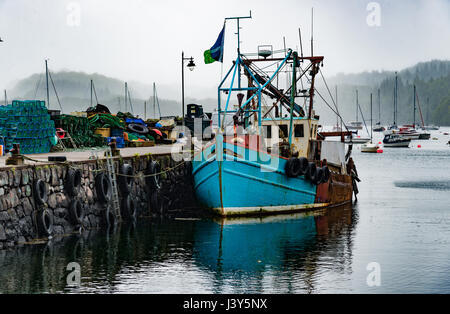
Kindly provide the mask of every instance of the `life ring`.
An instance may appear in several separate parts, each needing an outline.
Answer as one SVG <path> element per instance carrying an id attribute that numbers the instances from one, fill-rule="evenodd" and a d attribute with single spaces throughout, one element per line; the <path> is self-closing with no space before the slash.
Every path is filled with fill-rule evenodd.
<path id="1" fill-rule="evenodd" d="M 321 167 L 317 168 L 316 167 L 316 172 L 314 177 L 314 181 L 311 181 L 316 185 L 317 185 L 321 184 L 324 176 L 324 172 L 323 168 L 319 168 Z"/>
<path id="2" fill-rule="evenodd" d="M 331 175 L 329 168 L 326 166 L 324 166 L 322 167 L 323 171 L 324 175 L 323 173 L 322 183 L 324 183 L 328 182 L 330 178 L 330 173 Z"/>
<path id="3" fill-rule="evenodd" d="M 79 169 L 71 169 L 73 168 L 69 169 L 67 174 L 65 188 L 67 192 L 70 196 L 75 196 L 77 195 L 79 191 L 79 187 L 81 186 L 82 174 L 81 170 Z"/>
<path id="4" fill-rule="evenodd" d="M 133 180 L 133 177 L 131 177 L 133 174 L 133 167 L 129 164 L 123 164 L 120 168 L 119 172 L 118 181 L 119 186 L 120 190 L 123 195 L 127 195 L 131 192 Z"/>
<path id="5" fill-rule="evenodd" d="M 54 219 L 53 221 L 53 216 L 49 210 L 47 209 L 43 209 L 39 211 L 38 210 L 37 219 L 38 233 L 42 236 L 50 236 L 53 232 L 53 225 Z"/>
<path id="6" fill-rule="evenodd" d="M 44 181 L 39 179 L 34 182 L 34 195 L 35 199 L 38 204 L 39 205 L 43 205 L 47 202 L 48 198 L 48 194 L 47 187 Z"/>
<path id="7" fill-rule="evenodd" d="M 149 129 L 145 126 L 141 124 L 128 124 L 128 129 L 133 132 L 136 133 L 141 134 L 145 134 L 149 133 Z"/>
<path id="8" fill-rule="evenodd" d="M 309 163 L 307 159 L 308 158 L 302 157 L 300 159 L 299 157 L 300 167 L 300 171 L 299 175 L 305 175 L 308 169 Z"/>
<path id="9" fill-rule="evenodd" d="M 137 208 L 136 204 L 131 195 L 127 195 L 122 201 L 122 207 L 121 205 L 122 211 L 122 215 L 125 219 L 133 221 L 136 219 L 137 209 Z"/>
<path id="10" fill-rule="evenodd" d="M 295 177 L 299 176 L 301 169 L 300 159 L 293 157 L 286 162 L 285 169 L 286 175 L 291 178 L 295 178 Z"/>
<path id="11" fill-rule="evenodd" d="M 159 164 L 155 161 L 151 161 L 148 166 L 145 175 L 147 175 L 146 180 L 147 185 L 152 189 L 156 190 L 160 188 L 160 177 L 161 168 Z"/>
<path id="12" fill-rule="evenodd" d="M 103 203 L 107 203 L 110 201 L 112 194 L 112 187 L 110 179 L 104 174 L 106 173 L 101 172 L 96 176 L 95 181 L 95 186 L 98 199 Z"/>
<path id="13" fill-rule="evenodd" d="M 150 198 L 150 204 L 152 213 L 154 213 L 162 215 L 164 211 L 164 205 L 160 195 L 159 196 L 159 192 L 155 190 L 155 191 L 152 192 Z"/>
<path id="14" fill-rule="evenodd" d="M 314 183 L 316 175 L 316 170 L 317 168 L 315 164 L 316 163 L 310 162 L 308 166 L 307 170 L 305 174 L 306 179 L 313 183 Z"/>
<path id="15" fill-rule="evenodd" d="M 71 221 L 75 225 L 81 225 L 83 221 L 85 214 L 84 209 L 82 204 L 79 200 L 75 200 L 73 201 L 72 201 L 69 212 Z"/>

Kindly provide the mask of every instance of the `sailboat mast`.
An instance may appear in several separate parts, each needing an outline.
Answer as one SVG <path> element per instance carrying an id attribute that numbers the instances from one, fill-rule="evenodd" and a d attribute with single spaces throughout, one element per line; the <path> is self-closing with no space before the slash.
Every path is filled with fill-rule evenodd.
<path id="1" fill-rule="evenodd" d="M 126 81 L 125 83 L 125 110 L 123 111 L 127 112 L 127 104 L 128 90 L 128 86 Z"/>
<path id="2" fill-rule="evenodd" d="M 356 122 L 358 122 L 358 106 L 359 102 L 358 97 L 358 90 L 356 90 Z"/>
<path id="3" fill-rule="evenodd" d="M 378 121 L 380 124 L 381 126 L 381 98 L 380 89 L 378 89 L 378 94 L 379 110 L 379 121 Z"/>
<path id="4" fill-rule="evenodd" d="M 395 84 L 394 101 L 394 126 L 396 126 L 397 118 L 397 114 L 398 90 L 398 79 L 397 72 L 395 72 L 396 75 L 395 80 Z"/>
<path id="5" fill-rule="evenodd" d="M 370 103 L 371 119 L 371 141 L 372 143 L 373 133 L 373 123 L 372 112 L 373 96 L 371 92 L 370 97 Z"/>
<path id="6" fill-rule="evenodd" d="M 414 84 L 414 94 L 413 98 L 414 98 L 413 104 L 414 108 L 413 109 L 413 128 L 415 128 L 415 124 L 416 108 L 416 87 Z"/>
<path id="7" fill-rule="evenodd" d="M 5 88 L 4 92 L 5 102 L 5 106 L 7 106 L 7 92 Z"/>
<path id="8" fill-rule="evenodd" d="M 47 108 L 50 109 L 50 105 L 49 92 L 49 81 L 48 64 L 48 60 L 45 60 L 46 72 L 46 85 L 47 101 Z"/>

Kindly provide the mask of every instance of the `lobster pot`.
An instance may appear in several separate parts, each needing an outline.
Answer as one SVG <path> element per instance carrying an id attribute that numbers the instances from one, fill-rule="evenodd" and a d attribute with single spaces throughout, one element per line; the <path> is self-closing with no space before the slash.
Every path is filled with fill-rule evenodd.
<path id="1" fill-rule="evenodd" d="M 20 144 L 20 150 L 22 154 L 32 154 L 47 153 L 50 151 L 55 134 L 55 124 L 50 118 L 44 101 L 35 100 L 21 101 L 14 100 L 10 105 L 0 107 L 0 137 L 4 138 L 4 149 L 10 150 L 14 144 Z"/>

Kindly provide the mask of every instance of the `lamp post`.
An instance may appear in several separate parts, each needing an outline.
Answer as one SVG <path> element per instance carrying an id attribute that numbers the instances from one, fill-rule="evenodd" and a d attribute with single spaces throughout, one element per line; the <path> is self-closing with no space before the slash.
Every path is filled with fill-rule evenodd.
<path id="1" fill-rule="evenodd" d="M 184 52 L 182 52 L 182 124 L 184 127 L 185 123 L 185 118 L 184 120 L 185 115 L 184 108 L 185 108 L 184 99 L 184 62 L 185 60 L 189 60 L 189 62 L 187 65 L 190 71 L 193 71 L 195 67 L 195 63 L 194 62 L 193 57 L 187 58 L 184 57 Z"/>

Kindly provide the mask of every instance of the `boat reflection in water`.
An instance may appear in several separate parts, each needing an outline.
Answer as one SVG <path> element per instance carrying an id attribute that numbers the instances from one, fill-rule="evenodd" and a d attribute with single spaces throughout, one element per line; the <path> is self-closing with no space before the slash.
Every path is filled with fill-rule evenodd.
<path id="1" fill-rule="evenodd" d="M 162 293 L 278 293 L 325 292 L 331 287 L 334 291 L 348 287 L 348 278 L 351 274 L 353 229 L 357 218 L 350 207 L 328 209 L 311 213 L 261 218 L 229 219 L 216 221 L 210 220 L 181 220 L 159 221 L 143 220 L 135 225 L 122 225 L 115 233 L 95 232 L 53 240 L 47 243 L 27 245 L 12 251 L 0 251 L 0 291 L 4 293 Z M 81 266 L 81 286 L 69 287 L 66 278 L 69 273 L 66 268 L 73 261 Z"/>
<path id="2" fill-rule="evenodd" d="M 214 274 L 216 285 L 215 293 L 260 293 L 273 292 L 282 293 L 317 292 L 314 282 L 319 279 L 323 282 L 342 274 L 351 273 L 352 245 L 352 238 L 353 228 L 356 222 L 356 218 L 352 211 L 351 204 L 344 207 L 326 209 L 309 213 L 305 213 L 259 218 L 225 218 L 216 220 L 214 225 L 209 222 L 199 222 L 202 226 L 197 229 L 194 240 L 194 259 L 201 265 L 206 267 Z"/>

